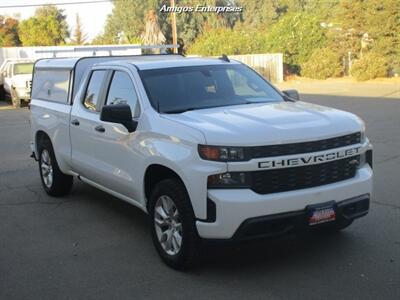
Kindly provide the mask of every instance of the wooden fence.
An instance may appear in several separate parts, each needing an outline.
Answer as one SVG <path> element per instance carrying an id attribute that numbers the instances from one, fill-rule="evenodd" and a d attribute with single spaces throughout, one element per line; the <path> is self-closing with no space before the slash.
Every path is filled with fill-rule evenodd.
<path id="1" fill-rule="evenodd" d="M 229 58 L 237 60 L 242 62 L 246 64 L 254 69 L 263 76 L 270 81 L 274 83 L 278 83 L 283 82 L 283 56 L 280 52 L 275 54 L 259 54 L 237 55 L 230 55 Z"/>

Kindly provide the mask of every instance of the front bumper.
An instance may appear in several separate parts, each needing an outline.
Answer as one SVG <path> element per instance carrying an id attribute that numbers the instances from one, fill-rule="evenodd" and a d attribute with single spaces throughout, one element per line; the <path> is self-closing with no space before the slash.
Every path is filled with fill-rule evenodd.
<path id="1" fill-rule="evenodd" d="M 242 223 L 234 235 L 232 240 L 243 240 L 278 236 L 292 232 L 311 229 L 312 227 L 308 225 L 308 217 L 306 209 L 298 211 L 261 217 L 252 218 L 247 220 Z M 369 212 L 370 196 L 368 194 L 345 200 L 337 203 L 336 212 L 336 222 L 341 222 L 342 220 L 346 220 L 350 221 L 366 215 Z M 327 226 L 325 224 L 318 226 Z"/>
<path id="2" fill-rule="evenodd" d="M 17 97 L 22 100 L 26 101 L 30 100 L 30 89 L 23 87 L 16 87 L 16 89 Z"/>
<path id="3" fill-rule="evenodd" d="M 307 206 L 331 201 L 335 201 L 338 205 L 343 201 L 358 197 L 361 195 L 372 195 L 372 183 L 373 174 L 372 170 L 368 164 L 364 164 L 357 172 L 355 177 L 339 182 L 311 188 L 279 193 L 263 195 L 258 194 L 248 189 L 224 190 L 225 189 L 212 190 L 208 190 L 208 197 L 215 203 L 216 209 L 216 215 L 215 222 L 196 221 L 196 223 L 199 235 L 203 238 L 210 239 L 232 239 L 241 226 L 245 221 L 259 217 L 263 217 L 287 213 L 295 213 L 304 212 Z"/>

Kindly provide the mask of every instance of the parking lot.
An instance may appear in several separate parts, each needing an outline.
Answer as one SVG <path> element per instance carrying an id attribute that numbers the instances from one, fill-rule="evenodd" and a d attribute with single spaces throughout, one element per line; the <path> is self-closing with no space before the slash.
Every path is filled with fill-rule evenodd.
<path id="1" fill-rule="evenodd" d="M 374 145 L 375 187 L 369 215 L 357 221 L 345 231 L 327 236 L 314 233 L 237 245 L 220 245 L 204 247 L 204 260 L 197 269 L 187 272 L 178 272 L 170 269 L 161 262 L 152 244 L 147 218 L 140 210 L 76 180 L 72 193 L 67 197 L 55 199 L 47 196 L 41 187 L 37 164 L 29 156 L 29 110 L 25 108 L 14 110 L 0 104 L 0 299 L 245 299 L 400 299 L 400 99 L 392 93 L 388 96 L 383 85 L 381 90 L 374 94 L 365 90 L 332 92 L 324 95 L 315 91 L 301 95 L 304 100 L 354 112 L 366 121 L 368 135 Z"/>

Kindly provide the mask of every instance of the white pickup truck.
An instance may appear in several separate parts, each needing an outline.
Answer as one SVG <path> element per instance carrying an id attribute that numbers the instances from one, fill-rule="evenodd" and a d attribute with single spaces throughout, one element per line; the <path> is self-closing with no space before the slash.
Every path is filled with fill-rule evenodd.
<path id="1" fill-rule="evenodd" d="M 353 114 L 335 109 L 299 101 L 296 91 L 281 92 L 246 65 L 226 58 L 187 58 L 177 55 L 149 55 L 141 56 L 66 58 L 45 59 L 35 62 L 31 106 L 32 153 L 39 164 L 40 177 L 45 191 L 52 196 L 62 196 L 69 192 L 75 177 L 136 206 L 149 214 L 152 221 L 151 231 L 156 249 L 163 260 L 170 266 L 180 269 L 191 267 L 198 260 L 203 240 L 243 240 L 275 236 L 298 230 L 319 229 L 328 232 L 345 228 L 358 218 L 367 214 L 372 190 L 372 147 L 365 133 L 364 122 Z"/>
<path id="2" fill-rule="evenodd" d="M 5 60 L 0 69 L 0 88 L 4 89 L 4 92 L 9 95 L 10 98 L 14 107 L 17 108 L 21 106 L 21 100 L 27 102 L 30 100 L 30 96 L 32 77 L 33 66 L 34 62 L 32 60 L 24 59 L 17 59 L 13 60 Z"/>

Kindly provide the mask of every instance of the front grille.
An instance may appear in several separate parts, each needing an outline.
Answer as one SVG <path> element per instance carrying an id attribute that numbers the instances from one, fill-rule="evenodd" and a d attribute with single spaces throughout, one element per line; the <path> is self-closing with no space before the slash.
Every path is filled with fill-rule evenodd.
<path id="1" fill-rule="evenodd" d="M 279 169 L 260 171 L 249 172 L 251 179 L 251 189 L 255 192 L 261 194 L 265 194 L 289 191 L 320 186 L 323 185 L 333 183 L 352 178 L 355 176 L 358 163 L 354 163 L 355 158 L 359 163 L 359 155 L 347 158 L 319 164 L 299 167 L 295 167 Z"/>
<path id="2" fill-rule="evenodd" d="M 260 158 L 278 156 L 289 155 L 322 151 L 330 149 L 348 146 L 354 144 L 360 143 L 361 139 L 361 132 L 350 134 L 333 138 L 315 141 L 297 143 L 262 146 L 250 147 L 247 149 L 248 153 L 247 156 L 251 159 L 256 158 Z"/>

